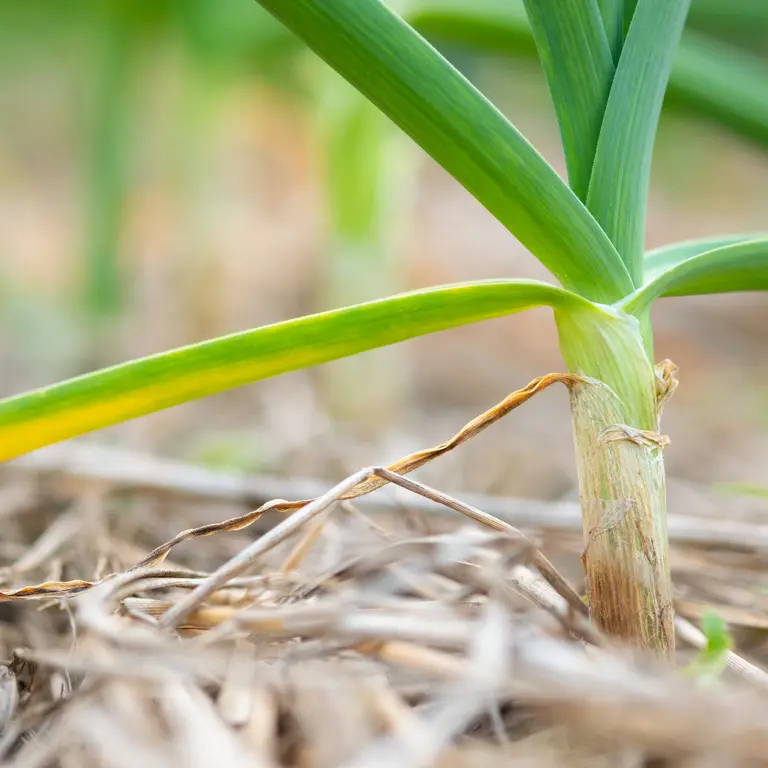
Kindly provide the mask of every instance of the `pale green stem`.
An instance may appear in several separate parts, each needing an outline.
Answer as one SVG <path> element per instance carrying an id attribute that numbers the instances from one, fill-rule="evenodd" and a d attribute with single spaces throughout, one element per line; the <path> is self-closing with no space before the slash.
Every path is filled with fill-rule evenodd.
<path id="1" fill-rule="evenodd" d="M 662 455 L 663 441 L 659 434 L 660 392 L 666 391 L 645 351 L 641 322 L 605 307 L 605 312 L 590 310 L 556 314 L 562 351 L 570 371 L 592 379 L 571 389 L 571 404 L 585 543 L 582 559 L 586 574 L 590 612 L 597 626 L 609 634 L 665 656 L 674 650 L 672 586 L 669 572 L 664 468 Z M 668 370 L 667 387 L 672 385 Z"/>

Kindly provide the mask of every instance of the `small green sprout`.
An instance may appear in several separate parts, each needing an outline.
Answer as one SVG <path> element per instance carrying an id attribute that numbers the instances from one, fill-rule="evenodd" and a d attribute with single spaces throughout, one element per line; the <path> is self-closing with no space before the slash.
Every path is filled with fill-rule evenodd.
<path id="1" fill-rule="evenodd" d="M 701 622 L 701 629 L 706 639 L 706 645 L 698 651 L 695 657 L 685 669 L 686 674 L 695 676 L 698 681 L 705 685 L 709 685 L 719 678 L 726 666 L 728 652 L 733 648 L 733 640 L 726 623 L 716 611 L 708 609 L 702 613 Z"/>

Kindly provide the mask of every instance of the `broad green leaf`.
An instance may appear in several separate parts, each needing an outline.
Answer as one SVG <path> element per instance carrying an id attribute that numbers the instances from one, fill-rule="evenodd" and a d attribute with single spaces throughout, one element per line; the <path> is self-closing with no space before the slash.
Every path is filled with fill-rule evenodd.
<path id="1" fill-rule="evenodd" d="M 595 152 L 614 73 L 614 62 L 596 0 L 563 3 L 559 0 L 525 0 L 525 5 L 558 120 L 571 188 L 582 201 L 586 199 Z"/>
<path id="2" fill-rule="evenodd" d="M 646 207 L 653 146 L 659 117 L 671 67 L 684 24 L 690 0 L 639 0 L 616 70 L 597 147 L 586 205 L 615 245 L 636 285 L 642 284 Z"/>
<path id="3" fill-rule="evenodd" d="M 597 301 L 614 301 L 632 290 L 632 281 L 605 234 L 556 172 L 503 115 L 429 44 L 379 0 L 259 0 L 262 4 L 394 121 L 499 219 L 568 288 Z"/>
<path id="4" fill-rule="evenodd" d="M 685 260 L 656 276 L 622 304 L 625 311 L 637 315 L 647 309 L 655 299 L 664 296 L 678 296 L 732 292 L 768 290 L 768 238 L 729 245 L 700 253 Z"/>
<path id="5" fill-rule="evenodd" d="M 759 234 L 733 234 L 683 241 L 669 244 L 647 252 L 644 261 L 645 282 L 649 282 L 664 272 L 693 256 L 726 246 L 758 239 L 762 239 L 767 235 Z"/>
<path id="6" fill-rule="evenodd" d="M 508 280 L 461 284 L 427 289 L 275 324 L 151 356 L 0 401 L 0 460 L 7 460 L 36 448 L 275 375 L 315 365 L 434 332 L 545 305 L 562 308 L 591 305 L 579 296 L 542 282 Z"/>
<path id="7" fill-rule="evenodd" d="M 624 38 L 624 0 L 598 0 L 599 9 L 614 62 L 618 62 L 623 44 Z"/>

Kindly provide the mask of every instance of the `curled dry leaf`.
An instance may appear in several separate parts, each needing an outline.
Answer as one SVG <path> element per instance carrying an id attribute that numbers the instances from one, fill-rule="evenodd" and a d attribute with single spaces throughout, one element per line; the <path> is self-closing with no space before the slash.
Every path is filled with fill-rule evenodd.
<path id="1" fill-rule="evenodd" d="M 527 386 L 512 393 L 496 405 L 468 423 L 452 437 L 439 445 L 410 454 L 385 468 L 388 472 L 399 475 L 406 475 L 471 439 L 540 392 L 555 383 L 563 383 L 568 387 L 586 381 L 579 376 L 563 373 L 551 373 L 532 380 Z M 251 525 L 268 511 L 287 511 L 299 509 L 317 500 L 316 498 L 295 501 L 275 500 L 268 502 L 256 510 L 218 523 L 205 525 L 183 531 L 172 539 L 156 548 L 134 567 L 140 568 L 159 564 L 176 545 L 188 540 L 221 532 L 238 531 Z M 352 500 L 371 493 L 392 481 L 382 474 L 371 473 L 353 487 L 337 497 L 335 501 Z"/>

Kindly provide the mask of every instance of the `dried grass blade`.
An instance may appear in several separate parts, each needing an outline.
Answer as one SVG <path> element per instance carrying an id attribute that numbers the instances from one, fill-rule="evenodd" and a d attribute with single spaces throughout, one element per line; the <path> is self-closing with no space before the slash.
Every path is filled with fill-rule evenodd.
<path id="1" fill-rule="evenodd" d="M 387 471 L 399 475 L 407 474 L 450 451 L 474 437 L 540 392 L 556 383 L 563 383 L 569 387 L 584 381 L 581 377 L 566 373 L 551 373 L 532 380 L 527 386 L 513 392 L 496 405 L 468 423 L 452 437 L 439 445 L 410 454 L 388 466 Z M 134 569 L 159 565 L 176 545 L 189 540 L 222 532 L 234 532 L 248 527 L 268 511 L 288 511 L 300 509 L 313 502 L 318 498 L 297 501 L 273 500 L 263 505 L 256 510 L 221 522 L 208 524 L 180 532 L 177 536 L 154 549 L 141 561 L 135 565 Z M 390 483 L 393 479 L 371 472 L 366 477 L 335 500 L 340 501 L 355 499 L 368 494 Z M 498 525 L 504 525 L 497 520 Z"/>

